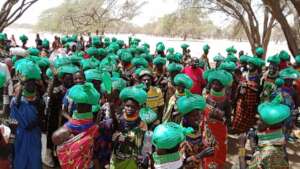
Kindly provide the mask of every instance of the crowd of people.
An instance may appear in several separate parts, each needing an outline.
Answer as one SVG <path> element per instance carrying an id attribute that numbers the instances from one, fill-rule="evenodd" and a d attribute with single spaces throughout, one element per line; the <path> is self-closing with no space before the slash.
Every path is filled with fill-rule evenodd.
<path id="1" fill-rule="evenodd" d="M 173 47 L 166 49 L 163 41 L 156 44 L 154 53 L 150 53 L 150 45 L 130 36 L 127 43 L 114 37 L 110 38 L 97 35 L 89 35 L 88 41 L 76 35 L 55 37 L 52 46 L 47 38 L 43 40 L 37 35 L 35 47 L 27 46 L 28 37 L 24 35 L 19 37 L 21 44 L 8 40 L 6 33 L 0 33 L 0 86 L 2 97 L 0 98 L 2 110 L 0 122 L 0 169 L 42 169 L 43 164 L 49 167 L 59 167 L 63 169 L 150 169 L 224 169 L 228 153 L 228 134 L 238 135 L 238 169 L 289 169 L 287 143 L 297 142 L 300 134 L 296 130 L 299 125 L 298 115 L 300 87 L 300 55 L 294 57 L 296 62 L 291 64 L 291 55 L 283 50 L 265 60 L 265 50 L 258 46 L 254 56 L 247 56 L 242 50 L 238 52 L 233 46 L 226 49 L 227 57 L 218 54 L 209 60 L 210 45 L 203 46 L 203 56 L 191 56 L 188 44 L 181 44 L 182 51 L 175 51 Z"/>

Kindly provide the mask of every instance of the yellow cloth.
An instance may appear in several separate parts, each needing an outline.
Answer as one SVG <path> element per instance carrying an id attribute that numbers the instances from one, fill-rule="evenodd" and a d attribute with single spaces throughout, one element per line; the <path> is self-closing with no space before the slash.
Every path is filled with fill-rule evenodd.
<path id="1" fill-rule="evenodd" d="M 160 88 L 154 87 L 151 86 L 147 94 L 148 94 L 147 101 L 146 100 L 146 105 L 152 109 L 152 110 L 156 112 L 158 111 L 158 107 L 163 106 L 164 104 L 164 100 L 162 92 Z"/>

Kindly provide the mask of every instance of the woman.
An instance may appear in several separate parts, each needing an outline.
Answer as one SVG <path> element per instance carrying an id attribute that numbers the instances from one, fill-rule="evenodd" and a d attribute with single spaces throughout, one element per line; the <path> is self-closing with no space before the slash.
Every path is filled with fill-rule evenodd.
<path id="1" fill-rule="evenodd" d="M 98 137 L 98 127 L 93 120 L 92 105 L 96 105 L 99 103 L 100 95 L 91 83 L 85 83 L 83 84 L 78 84 L 72 87 L 69 91 L 68 96 L 73 100 L 76 105 L 76 112 L 75 110 L 72 116 L 72 119 L 68 121 L 65 125 L 54 132 L 52 136 L 52 140 L 55 145 L 58 145 L 57 152 L 58 157 L 60 165 L 63 169 L 72 169 L 77 168 L 88 169 L 93 165 L 94 147 L 96 137 Z"/>
<path id="2" fill-rule="evenodd" d="M 173 81 L 174 87 L 175 85 L 176 90 L 175 94 L 170 98 L 169 102 L 165 111 L 163 115 L 163 122 L 168 121 L 172 121 L 178 123 L 182 122 L 181 121 L 181 118 L 179 113 L 176 108 L 176 100 L 182 96 L 183 96 L 186 94 L 184 93 L 186 89 L 188 90 L 193 86 L 193 82 L 191 78 L 185 74 L 177 74 L 174 79 Z"/>

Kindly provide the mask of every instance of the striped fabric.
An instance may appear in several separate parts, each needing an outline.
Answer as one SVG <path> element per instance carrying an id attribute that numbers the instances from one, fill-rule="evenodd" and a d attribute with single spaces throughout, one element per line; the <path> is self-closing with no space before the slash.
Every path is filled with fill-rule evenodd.
<path id="1" fill-rule="evenodd" d="M 158 111 L 158 107 L 163 106 L 164 104 L 164 100 L 163 95 L 160 88 L 154 87 L 151 86 L 147 94 L 148 94 L 147 103 L 146 101 L 147 106 L 151 108 L 152 110 L 156 112 Z"/>

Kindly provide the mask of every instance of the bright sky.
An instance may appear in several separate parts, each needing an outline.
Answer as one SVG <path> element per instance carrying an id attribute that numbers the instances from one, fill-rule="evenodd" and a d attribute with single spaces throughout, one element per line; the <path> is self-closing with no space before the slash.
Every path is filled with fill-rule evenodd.
<path id="1" fill-rule="evenodd" d="M 164 15 L 172 12 L 176 10 L 178 5 L 178 0 L 145 0 L 148 4 L 144 5 L 140 11 L 140 15 L 139 15 L 132 20 L 133 23 L 138 25 L 141 26 L 160 17 Z M 39 15 L 45 10 L 53 7 L 57 6 L 63 2 L 63 0 L 40 0 L 30 8 L 17 22 L 18 23 L 26 23 L 35 24 L 38 20 Z"/>

